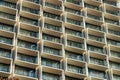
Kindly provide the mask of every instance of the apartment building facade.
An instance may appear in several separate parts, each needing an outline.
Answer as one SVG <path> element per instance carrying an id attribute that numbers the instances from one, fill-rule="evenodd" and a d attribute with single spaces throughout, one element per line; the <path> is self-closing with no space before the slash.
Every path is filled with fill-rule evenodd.
<path id="1" fill-rule="evenodd" d="M 7 78 L 12 79 L 16 78 L 19 80 L 120 80 L 120 0 L 0 0 L 0 75 L 1 79 Z"/>

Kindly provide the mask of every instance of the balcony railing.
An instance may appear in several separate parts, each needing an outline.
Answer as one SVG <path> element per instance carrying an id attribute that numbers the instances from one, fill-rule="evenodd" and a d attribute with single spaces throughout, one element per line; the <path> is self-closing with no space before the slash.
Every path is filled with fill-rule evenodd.
<path id="1" fill-rule="evenodd" d="M 79 11 L 81 10 L 76 10 L 69 8 L 65 7 L 65 11 L 68 12 L 73 13 L 71 14 L 81 15 L 83 14 Z"/>
<path id="2" fill-rule="evenodd" d="M 17 59 L 19 60 L 28 62 L 33 63 L 37 63 L 37 59 L 36 61 L 37 58 L 34 56 L 27 55 L 19 53 L 17 55 Z"/>
<path id="3" fill-rule="evenodd" d="M 116 25 L 120 26 L 118 25 L 120 25 L 119 21 L 117 21 L 105 18 L 105 22 Z"/>
<path id="4" fill-rule="evenodd" d="M 88 45 L 87 47 L 89 51 L 97 52 L 98 53 L 102 54 L 106 54 L 106 51 L 102 48 L 96 46 Z"/>
<path id="5" fill-rule="evenodd" d="M 67 17 L 67 22 L 75 25 L 82 26 L 83 26 L 83 22 L 81 21 L 76 20 L 68 18 Z"/>
<path id="6" fill-rule="evenodd" d="M 106 79 L 106 75 L 104 71 L 100 71 L 92 69 L 89 69 L 88 71 L 90 76 L 99 77 L 97 78 L 102 78 Z"/>
<path id="7" fill-rule="evenodd" d="M 62 30 L 63 29 L 59 26 L 54 25 L 46 23 L 45 22 L 44 27 L 52 30 L 59 31 L 61 32 Z"/>
<path id="8" fill-rule="evenodd" d="M 20 29 L 20 34 L 22 34 L 28 36 L 34 37 L 37 38 L 38 37 L 38 33 L 36 32 L 23 29 Z"/>
<path id="9" fill-rule="evenodd" d="M 15 9 L 16 8 L 16 4 L 14 3 L 7 2 L 3 0 L 1 0 L 0 3 L 0 5 L 4 6 Z"/>
<path id="10" fill-rule="evenodd" d="M 84 74 L 85 72 L 83 68 L 81 67 L 69 64 L 67 64 L 67 70 L 72 72 Z"/>
<path id="11" fill-rule="evenodd" d="M 44 52 L 48 54 L 58 55 L 61 56 L 62 55 L 61 50 L 48 47 L 44 46 L 43 51 Z"/>
<path id="12" fill-rule="evenodd" d="M 120 32 L 119 31 L 111 30 L 113 29 L 108 29 L 108 32 L 115 35 L 120 36 Z"/>
<path id="13" fill-rule="evenodd" d="M 101 31 L 105 30 L 100 26 L 95 25 L 87 23 L 86 22 L 86 27 L 89 28 Z"/>
<path id="14" fill-rule="evenodd" d="M 53 8 L 59 10 L 61 10 L 63 8 L 59 5 L 54 4 L 46 2 L 45 1 L 45 6 Z"/>
<path id="15" fill-rule="evenodd" d="M 74 60 L 84 61 L 83 55 L 80 54 L 67 51 L 65 53 L 67 58 L 76 59 Z"/>
<path id="16" fill-rule="evenodd" d="M 10 72 L 10 65 L 6 64 L 0 63 L 0 71 L 9 72 Z"/>
<path id="17" fill-rule="evenodd" d="M 18 41 L 18 46 L 20 47 L 27 48 L 33 50 L 37 50 L 37 44 L 25 41 L 19 40 Z"/>
<path id="18" fill-rule="evenodd" d="M 97 20 L 103 21 L 101 20 L 103 20 L 102 17 L 89 14 L 87 14 L 87 17 Z"/>
<path id="19" fill-rule="evenodd" d="M 89 4 L 85 3 L 85 5 L 84 6 L 89 8 L 97 10 L 102 11 L 102 7 L 101 9 L 100 7 Z"/>
<path id="20" fill-rule="evenodd" d="M 20 22 L 26 23 L 32 25 L 38 26 L 38 21 L 37 20 L 33 20 L 28 18 L 22 17 L 20 17 Z"/>
<path id="21" fill-rule="evenodd" d="M 0 42 L 3 43 L 9 44 L 12 45 L 12 43 L 13 43 L 11 38 L 7 38 L 7 37 L 0 36 Z"/>
<path id="22" fill-rule="evenodd" d="M 35 14 L 39 14 L 39 10 L 34 9 L 22 6 L 22 10 L 28 12 Z"/>
<path id="23" fill-rule="evenodd" d="M 1 49 L 0 47 L 0 56 L 2 57 L 11 58 L 11 51 L 5 49 Z"/>
<path id="24" fill-rule="evenodd" d="M 3 30 L 13 32 L 13 27 L 11 25 L 7 25 L 2 23 L 0 23 L 0 29 Z"/>
<path id="25" fill-rule="evenodd" d="M 41 64 L 46 66 L 55 68 L 60 69 L 60 67 L 61 69 L 60 62 L 48 59 L 42 58 L 41 60 Z"/>
<path id="26" fill-rule="evenodd" d="M 120 58 L 120 52 L 112 51 L 110 51 L 111 55 L 115 57 Z"/>
<path id="27" fill-rule="evenodd" d="M 0 17 L 8 19 L 15 20 L 15 15 L 6 13 L 4 12 L 0 12 Z"/>
<path id="28" fill-rule="evenodd" d="M 53 35 L 43 34 L 43 39 L 46 40 L 57 43 L 61 43 L 61 39 L 59 37 L 51 36 Z"/>
<path id="29" fill-rule="evenodd" d="M 72 46 L 77 48 L 81 48 L 84 49 L 84 44 L 83 43 L 75 42 L 68 40 L 67 41 L 67 45 Z"/>
<path id="30" fill-rule="evenodd" d="M 30 77 L 35 78 L 35 70 L 33 69 L 23 67 L 19 66 L 15 66 L 15 74 L 26 76 Z"/>
<path id="31" fill-rule="evenodd" d="M 91 57 L 90 60 L 91 63 L 104 66 L 108 66 L 107 65 L 106 63 L 108 63 L 104 60 L 99 59 Z"/>
<path id="32" fill-rule="evenodd" d="M 103 42 L 104 42 L 104 38 L 102 37 L 100 37 L 92 35 L 89 34 L 88 38 L 96 41 Z"/>
<path id="33" fill-rule="evenodd" d="M 111 44 L 116 46 L 120 46 L 120 41 L 110 40 L 112 39 L 107 39 L 108 44 Z"/>
<path id="34" fill-rule="evenodd" d="M 39 0 L 25 0 L 27 1 L 39 4 Z"/>
<path id="35" fill-rule="evenodd" d="M 68 34 L 73 35 L 78 37 L 82 37 L 82 33 L 79 31 L 74 30 L 70 29 L 65 28 L 67 29 L 64 31 Z"/>
<path id="36" fill-rule="evenodd" d="M 42 80 L 62 80 L 60 76 L 55 74 L 43 72 L 42 75 Z"/>
<path id="37" fill-rule="evenodd" d="M 82 2 L 81 1 L 73 0 L 66 0 L 66 1 L 77 5 L 81 5 L 82 7 Z"/>
<path id="38" fill-rule="evenodd" d="M 51 13 L 45 12 L 44 11 L 43 16 L 57 20 L 61 20 L 61 19 L 60 15 L 53 14 Z"/>
<path id="39" fill-rule="evenodd" d="M 114 11 L 106 10 L 106 12 L 117 16 L 120 16 L 120 12 L 118 11 Z"/>

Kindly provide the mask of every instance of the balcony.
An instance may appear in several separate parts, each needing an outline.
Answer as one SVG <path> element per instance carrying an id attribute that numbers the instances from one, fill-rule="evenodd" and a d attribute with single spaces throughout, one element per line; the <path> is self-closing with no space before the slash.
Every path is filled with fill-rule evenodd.
<path id="1" fill-rule="evenodd" d="M 42 80 L 62 80 L 60 75 L 58 75 L 51 73 L 46 72 L 42 72 Z"/>
<path id="2" fill-rule="evenodd" d="M 60 61 L 51 60 L 51 59 L 42 58 L 41 61 L 41 65 L 47 66 L 53 68 L 57 69 L 61 69 L 62 68 L 61 65 Z"/>
<path id="3" fill-rule="evenodd" d="M 11 52 L 12 51 L 0 48 L 0 55 L 1 57 L 10 58 L 12 57 Z"/>
<path id="4" fill-rule="evenodd" d="M 34 3 L 39 4 L 39 0 L 26 0 L 26 1 Z"/>
<path id="5" fill-rule="evenodd" d="M 103 0 L 103 2 L 109 4 L 109 5 L 117 7 L 117 2 L 115 1 L 109 1 Z"/>
<path id="6" fill-rule="evenodd" d="M 78 37 L 83 37 L 83 33 L 79 31 L 66 28 L 65 31 L 66 34 L 68 34 Z"/>
<path id="7" fill-rule="evenodd" d="M 102 17 L 93 15 L 94 14 L 87 14 L 87 17 L 97 20 L 102 21 L 103 20 Z"/>
<path id="8" fill-rule="evenodd" d="M 91 45 L 87 45 L 87 47 L 88 51 L 97 52 L 95 53 L 102 54 L 106 54 L 106 51 L 101 47 L 99 47 Z"/>
<path id="9" fill-rule="evenodd" d="M 111 55 L 112 56 L 118 58 L 120 58 L 120 52 L 114 51 L 110 51 Z"/>
<path id="10" fill-rule="evenodd" d="M 44 46 L 43 51 L 44 52 L 48 54 L 56 55 L 61 56 L 61 54 L 62 54 L 60 49 L 51 48 L 51 47 Z"/>
<path id="11" fill-rule="evenodd" d="M 54 43 L 61 43 L 61 41 L 60 37 L 58 37 L 50 35 L 44 33 L 42 37 L 43 37 L 44 40 L 46 40 L 50 41 Z"/>
<path id="12" fill-rule="evenodd" d="M 37 57 L 36 56 L 28 55 L 20 53 L 17 53 L 17 59 L 23 61 L 33 63 L 37 63 L 36 59 L 37 61 Z"/>
<path id="13" fill-rule="evenodd" d="M 20 34 L 25 35 L 31 37 L 38 38 L 38 32 L 30 31 L 31 30 L 20 29 Z"/>
<path id="14" fill-rule="evenodd" d="M 34 9 L 23 6 L 22 5 L 22 10 L 28 12 L 35 14 L 39 15 L 37 14 L 39 14 L 39 10 Z"/>
<path id="15" fill-rule="evenodd" d="M 71 0 L 66 0 L 66 2 L 69 2 L 76 5 L 81 6 L 82 6 L 82 2 L 81 1 Z"/>
<path id="16" fill-rule="evenodd" d="M 0 12 L 0 17 L 12 20 L 15 20 L 15 15 L 6 13 L 4 12 Z"/>
<path id="17" fill-rule="evenodd" d="M 65 11 L 71 13 L 75 15 L 79 15 L 78 16 L 82 15 L 82 12 L 79 10 L 73 9 L 66 7 L 65 6 Z"/>
<path id="18" fill-rule="evenodd" d="M 104 31 L 104 28 L 100 26 L 88 23 L 86 23 L 86 27 L 92 29 L 100 31 Z"/>
<path id="19" fill-rule="evenodd" d="M 88 38 L 89 36 L 89 40 L 90 39 L 101 42 L 104 42 L 104 38 L 92 35 L 89 34 Z"/>
<path id="20" fill-rule="evenodd" d="M 97 80 L 101 79 L 99 80 L 103 80 L 107 78 L 105 72 L 103 71 L 92 69 L 89 68 L 88 70 L 89 74 L 89 76 L 96 78 Z"/>
<path id="21" fill-rule="evenodd" d="M 28 68 L 19 66 L 16 65 L 15 68 L 15 72 L 14 70 L 15 77 L 16 77 L 22 80 L 37 80 L 36 76 L 36 72 L 35 69 Z"/>
<path id="22" fill-rule="evenodd" d="M 65 80 L 84 80 L 82 79 L 76 78 L 68 76 L 65 76 Z"/>
<path id="23" fill-rule="evenodd" d="M 29 19 L 31 18 L 20 17 L 20 23 L 21 21 L 23 25 L 23 23 L 26 24 L 36 26 L 38 26 L 38 21 L 37 20 Z"/>
<path id="24" fill-rule="evenodd" d="M 25 41 L 21 40 L 18 40 L 17 45 L 19 47 L 20 47 L 32 50 L 37 50 L 37 44 Z"/>
<path id="25" fill-rule="evenodd" d="M 115 74 L 113 74 L 113 80 L 120 80 L 120 76 Z"/>
<path id="26" fill-rule="evenodd" d="M 80 61 L 84 61 L 84 56 L 81 54 L 68 51 L 65 51 L 65 54 L 66 58 L 74 59 L 75 60 Z"/>
<path id="27" fill-rule="evenodd" d="M 84 49 L 84 44 L 82 43 L 72 41 L 68 40 L 67 41 L 67 45 L 78 48 Z"/>
<path id="28" fill-rule="evenodd" d="M 91 63 L 104 66 L 107 66 L 106 62 L 107 64 L 107 62 L 101 59 L 99 59 L 91 57 L 90 60 Z"/>
<path id="29" fill-rule="evenodd" d="M 10 72 L 10 69 L 8 64 L 0 63 L 0 73 L 1 71 L 4 72 Z"/>
<path id="30" fill-rule="evenodd" d="M 65 75 L 68 76 L 78 78 L 80 79 L 84 79 L 86 76 L 86 63 L 85 62 L 81 62 L 69 59 L 66 59 L 65 64 Z"/>
<path id="31" fill-rule="evenodd" d="M 1 0 L 0 3 L 0 5 L 14 9 L 16 9 L 16 4 L 14 3 L 9 2 Z"/>
<path id="32" fill-rule="evenodd" d="M 116 62 L 114 62 L 110 61 L 109 64 L 110 64 L 110 68 L 112 68 L 116 70 L 120 70 L 120 63 Z"/>
<path id="33" fill-rule="evenodd" d="M 43 16 L 46 17 L 50 18 L 54 20 L 61 21 L 61 16 L 60 15 L 52 14 L 54 13 L 43 12 Z"/>
<path id="34" fill-rule="evenodd" d="M 94 9 L 95 10 L 102 11 L 102 8 L 98 6 L 86 3 L 83 5 L 88 8 Z"/>
<path id="35" fill-rule="evenodd" d="M 79 21 L 73 19 L 67 18 L 67 22 L 71 24 L 73 24 L 79 26 L 83 26 L 83 23 Z"/>
<path id="36" fill-rule="evenodd" d="M 120 25 L 119 21 L 114 20 L 106 18 L 105 17 L 105 22 L 108 23 L 118 26 Z"/>
<path id="37" fill-rule="evenodd" d="M 111 39 L 107 39 L 107 43 L 115 46 L 120 47 L 120 41 L 118 41 Z"/>
<path id="38" fill-rule="evenodd" d="M 59 5 L 57 5 L 47 2 L 45 2 L 45 6 L 49 7 L 60 10 L 63 8 Z"/>
<path id="39" fill-rule="evenodd" d="M 45 29 L 46 28 L 57 31 L 61 32 L 62 30 L 63 29 L 59 26 L 54 25 L 46 23 L 44 25 Z"/>
<path id="40" fill-rule="evenodd" d="M 120 12 L 118 11 L 119 12 L 108 10 L 106 10 L 106 12 L 116 16 L 120 16 Z"/>
<path id="41" fill-rule="evenodd" d="M 118 36 L 120 36 L 120 32 L 115 30 L 109 29 L 108 28 L 108 33 Z"/>
<path id="42" fill-rule="evenodd" d="M 67 66 L 67 70 L 71 72 L 74 72 L 80 74 L 84 74 L 84 69 L 80 67 L 68 64 Z"/>
<path id="43" fill-rule="evenodd" d="M 13 26 L 1 23 L 0 24 L 0 30 L 8 31 L 9 32 L 13 32 L 14 31 L 14 27 Z"/>
<path id="44" fill-rule="evenodd" d="M 7 38 L 7 37 L 0 36 L 0 42 L 3 43 L 11 45 L 13 44 L 13 42 L 11 38 Z"/>

